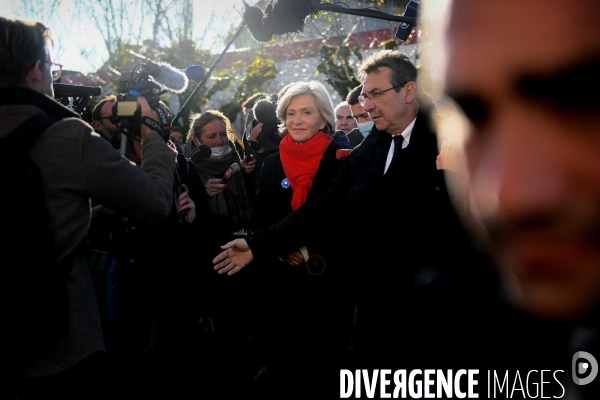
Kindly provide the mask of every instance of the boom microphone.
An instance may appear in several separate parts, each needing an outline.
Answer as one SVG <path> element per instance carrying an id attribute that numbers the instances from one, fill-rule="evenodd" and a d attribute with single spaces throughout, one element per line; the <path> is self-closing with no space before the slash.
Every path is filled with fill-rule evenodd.
<path id="1" fill-rule="evenodd" d="M 233 163 L 226 171 L 222 179 L 223 183 L 224 183 L 229 180 L 232 176 L 241 171 L 241 168 L 238 163 Z"/>
<path id="2" fill-rule="evenodd" d="M 192 80 L 196 82 L 201 82 L 204 78 L 206 76 L 206 72 L 204 68 L 202 66 L 198 65 L 191 65 L 185 69 L 185 73 L 189 80 Z"/>
<path id="3" fill-rule="evenodd" d="M 404 22 L 399 24 L 399 25 L 395 35 L 396 38 L 403 41 L 406 41 L 412 32 L 414 25 Z M 410 0 L 405 9 L 404 16 L 407 17 L 413 18 L 417 16 L 419 4 L 420 4 L 420 0 Z"/>
<path id="4" fill-rule="evenodd" d="M 256 6 L 250 7 L 246 2 L 242 0 L 245 8 L 244 21 L 256 41 L 267 42 L 275 35 L 281 35 L 289 33 L 302 33 L 307 19 L 311 16 L 317 18 L 319 11 L 328 11 L 399 22 L 410 25 L 407 37 L 415 24 L 417 14 L 410 9 L 405 12 L 405 16 L 401 17 L 368 8 L 357 9 L 348 7 L 345 3 L 336 4 L 315 0 L 271 0 L 263 11 Z M 416 8 L 420 0 L 410 0 L 409 8 Z M 344 4 L 344 8 L 339 5 Z"/>
<path id="5" fill-rule="evenodd" d="M 196 148 L 192 151 L 190 159 L 191 159 L 194 164 L 198 164 L 206 160 L 211 156 L 212 152 L 211 148 L 207 145 L 206 144 L 202 144 Z"/>
<path id="6" fill-rule="evenodd" d="M 151 61 L 149 61 L 142 65 L 144 72 L 151 76 L 153 81 L 163 86 L 173 93 L 182 93 L 187 88 L 189 81 L 188 76 L 167 63 L 161 62 L 156 63 Z"/>

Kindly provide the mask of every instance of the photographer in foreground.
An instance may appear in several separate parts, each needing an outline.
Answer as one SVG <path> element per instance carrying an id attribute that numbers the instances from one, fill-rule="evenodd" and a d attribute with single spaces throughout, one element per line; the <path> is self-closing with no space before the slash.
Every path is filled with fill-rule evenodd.
<path id="1" fill-rule="evenodd" d="M 192 390 L 187 384 L 194 382 L 194 375 L 201 375 L 197 369 L 199 356 L 194 350 L 197 332 L 202 328 L 198 322 L 203 315 L 199 307 L 205 303 L 199 296 L 203 291 L 191 286 L 192 282 L 204 281 L 201 269 L 196 266 L 197 253 L 188 250 L 198 247 L 201 227 L 205 227 L 208 211 L 203 184 L 192 163 L 182 154 L 178 154 L 171 211 L 166 219 L 158 223 L 149 223 L 133 218 L 127 218 L 108 208 L 98 204 L 94 209 L 96 217 L 93 221 L 90 238 L 94 253 L 103 248 L 109 256 L 110 266 L 105 272 L 107 285 L 96 290 L 105 291 L 108 309 L 100 309 L 107 317 L 103 320 L 110 370 L 119 394 L 126 397 L 162 395 L 169 398 L 176 390 L 184 394 Z M 126 157 L 140 166 L 145 160 L 136 125 L 127 132 L 124 152 Z M 172 123 L 172 111 L 150 91 L 147 96 L 151 104 L 157 104 L 164 116 L 166 127 Z M 197 218 L 196 204 L 203 208 L 204 215 Z M 113 120 L 119 120 L 114 107 Z M 168 137 L 170 132 L 165 132 L 163 137 Z M 97 268 L 91 268 L 96 274 Z"/>
<path id="2" fill-rule="evenodd" d="M 62 325 L 60 321 L 40 328 L 39 338 L 58 332 L 56 340 L 50 341 L 29 357 L 20 356 L 20 350 L 36 345 L 36 341 L 24 342 L 18 340 L 8 344 L 17 355 L 9 367 L 11 384 L 3 386 L 3 397 L 23 399 L 36 398 L 89 399 L 102 397 L 104 388 L 105 352 L 96 300 L 85 252 L 79 250 L 86 235 L 91 216 L 90 197 L 97 199 L 123 214 L 147 222 L 163 221 L 171 209 L 173 180 L 176 154 L 158 133 L 142 124 L 140 135 L 143 140 L 144 165 L 139 169 L 119 155 L 106 140 L 93 132 L 92 128 L 75 113 L 53 100 L 51 62 L 48 46 L 52 41 L 49 28 L 40 22 L 28 22 L 0 17 L 0 53 L 4 59 L 0 66 L 0 115 L 4 122 L 0 127 L 0 137 L 4 138 L 32 116 L 42 114 L 57 119 L 37 140 L 29 152 L 30 157 L 40 169 L 53 243 L 52 255 L 56 264 L 47 266 L 62 274 L 68 302 L 68 317 Z M 27 252 L 36 252 L 36 243 L 24 243 L 18 248 L 2 249 L 19 257 L 26 257 Z M 140 97 L 138 101 L 142 115 L 157 120 L 156 112 L 149 108 L 146 100 Z M 24 213 L 29 210 L 12 210 L 3 209 L 4 213 Z M 22 263 L 5 267 L 12 269 L 29 267 Z M 11 312 L 22 305 L 11 303 Z"/>

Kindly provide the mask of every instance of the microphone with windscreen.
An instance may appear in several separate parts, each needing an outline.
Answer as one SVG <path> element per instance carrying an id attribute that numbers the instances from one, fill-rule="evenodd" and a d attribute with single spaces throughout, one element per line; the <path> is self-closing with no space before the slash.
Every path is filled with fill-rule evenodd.
<path id="1" fill-rule="evenodd" d="M 203 162 L 208 159 L 212 155 L 212 151 L 210 147 L 209 146 L 205 144 L 201 144 L 201 145 L 197 147 L 192 151 L 190 159 L 194 164 L 198 164 Z"/>
<path id="2" fill-rule="evenodd" d="M 269 42 L 274 35 L 281 35 L 291 33 L 300 33 L 304 31 L 305 23 L 309 16 L 317 18 L 319 11 L 329 11 L 337 13 L 343 13 L 410 24 L 410 32 L 416 23 L 416 17 L 407 11 L 402 17 L 368 8 L 351 8 L 343 3 L 336 4 L 314 0 L 271 0 L 263 11 L 258 7 L 248 5 L 246 1 L 242 0 L 245 10 L 243 15 L 244 21 L 255 40 L 261 42 Z M 409 6 L 413 7 L 420 0 L 411 0 Z"/>
<path id="3" fill-rule="evenodd" d="M 155 62 L 148 60 L 142 67 L 144 72 L 148 74 L 153 81 L 165 87 L 169 91 L 175 93 L 182 93 L 187 88 L 189 80 L 186 75 L 166 62 Z"/>

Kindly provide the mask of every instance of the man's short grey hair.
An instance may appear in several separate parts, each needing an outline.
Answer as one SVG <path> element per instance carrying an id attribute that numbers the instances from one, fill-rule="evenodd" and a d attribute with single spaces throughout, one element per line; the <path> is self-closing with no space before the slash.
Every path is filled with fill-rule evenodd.
<path id="1" fill-rule="evenodd" d="M 338 103 L 334 110 L 335 113 L 337 113 L 337 112 L 341 107 L 345 106 L 349 106 L 349 105 L 347 101 L 343 101 L 339 103 Z"/>

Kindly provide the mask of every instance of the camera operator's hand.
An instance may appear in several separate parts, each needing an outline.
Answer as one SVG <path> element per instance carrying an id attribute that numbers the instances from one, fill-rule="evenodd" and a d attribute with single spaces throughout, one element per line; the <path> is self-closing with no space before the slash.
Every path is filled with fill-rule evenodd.
<path id="1" fill-rule="evenodd" d="M 155 120 L 155 121 L 159 121 L 159 117 L 157 112 L 150 107 L 147 101 L 143 96 L 138 96 L 137 101 L 141 108 L 141 116 L 147 116 Z M 143 139 L 146 133 L 153 131 L 152 129 L 144 124 L 139 124 L 141 125 L 140 136 L 140 140 L 144 140 Z"/>
<path id="2" fill-rule="evenodd" d="M 248 162 L 248 156 L 245 156 L 241 163 L 244 170 L 246 174 L 250 174 L 253 173 L 257 163 L 256 159 L 252 159 L 252 160 Z"/>
<path id="3" fill-rule="evenodd" d="M 178 212 L 185 211 L 185 221 L 191 224 L 195 219 L 196 215 L 195 208 L 195 204 L 189 196 L 189 189 L 186 185 L 182 184 L 181 186 L 184 191 L 175 199 L 176 203 L 177 210 Z"/>
<path id="4" fill-rule="evenodd" d="M 206 182 L 205 189 L 207 194 L 211 197 L 215 196 L 215 195 L 224 191 L 227 187 L 227 185 L 223 183 L 222 179 L 221 179 L 213 178 L 215 179 L 210 179 Z"/>

